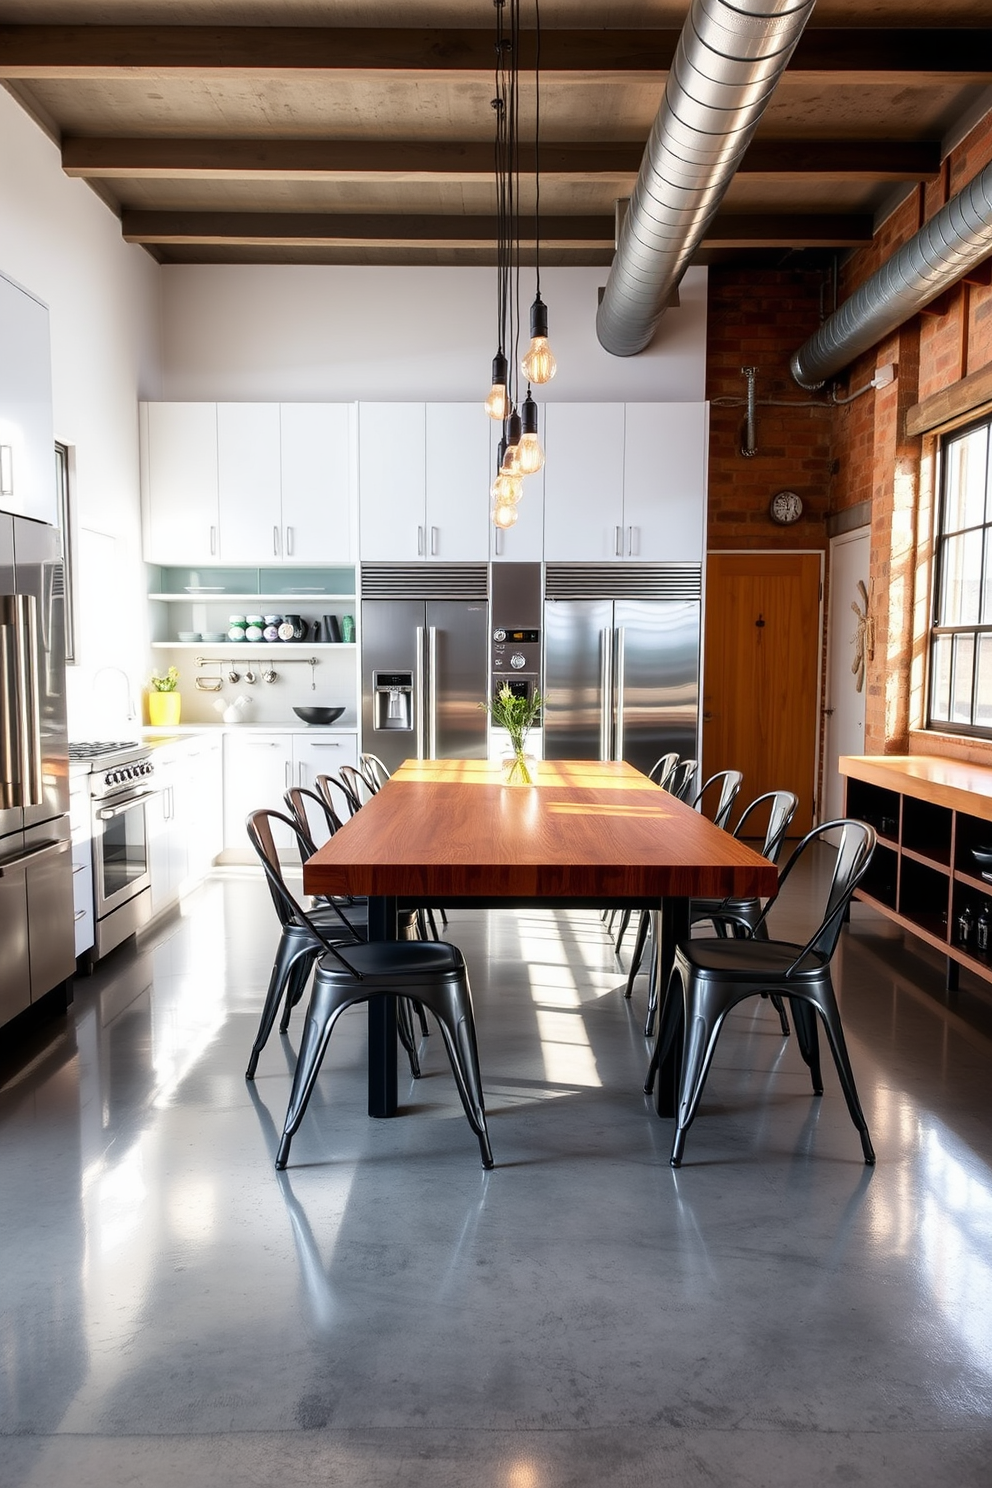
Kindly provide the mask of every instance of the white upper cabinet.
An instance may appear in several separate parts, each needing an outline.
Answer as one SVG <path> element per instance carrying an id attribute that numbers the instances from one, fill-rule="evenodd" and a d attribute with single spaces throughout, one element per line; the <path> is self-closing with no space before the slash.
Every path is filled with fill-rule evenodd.
<path id="1" fill-rule="evenodd" d="M 705 533 L 708 409 L 706 403 L 599 405 L 552 404 L 546 409 L 545 552 L 550 561 L 582 561 L 701 562 Z"/>
<path id="2" fill-rule="evenodd" d="M 426 555 L 426 404 L 420 403 L 360 403 L 359 408 L 359 481 L 360 549 L 362 561 L 413 561 Z"/>
<path id="3" fill-rule="evenodd" d="M 168 403 L 141 404 L 142 463 L 144 476 L 145 554 L 146 560 L 167 566 L 220 562 L 219 536 L 217 408 L 213 403 Z"/>
<path id="4" fill-rule="evenodd" d="M 624 442 L 624 404 L 577 404 L 551 403 L 545 408 L 545 555 L 549 561 L 604 562 L 622 557 Z"/>
<path id="5" fill-rule="evenodd" d="M 3 448 L 0 509 L 54 524 L 58 521 L 52 413 L 51 363 L 48 308 L 0 274 L 0 444 Z"/>
<path id="6" fill-rule="evenodd" d="M 223 403 L 217 405 L 218 477 L 220 525 L 220 560 L 226 564 L 271 564 L 282 559 L 280 405 L 268 403 Z"/>
<path id="7" fill-rule="evenodd" d="M 451 562 L 485 561 L 489 552 L 489 489 L 492 478 L 489 471 L 490 427 L 492 423 L 480 403 L 428 404 L 426 406 L 426 462 L 425 557 Z"/>
<path id="8" fill-rule="evenodd" d="M 289 562 L 312 563 L 353 563 L 356 559 L 356 443 L 357 406 L 353 404 L 282 404 L 280 409 L 282 522 L 281 557 Z"/>
<path id="9" fill-rule="evenodd" d="M 704 403 L 671 404 L 639 403 L 625 406 L 622 556 L 636 560 L 663 562 L 702 562 L 705 543 L 706 485 L 708 434 L 708 405 Z"/>
<path id="10" fill-rule="evenodd" d="M 146 559 L 166 566 L 208 562 L 236 565 L 322 564 L 355 562 L 355 405 L 333 404 L 224 403 L 220 404 L 151 403 L 142 406 L 143 467 L 146 496 Z"/>

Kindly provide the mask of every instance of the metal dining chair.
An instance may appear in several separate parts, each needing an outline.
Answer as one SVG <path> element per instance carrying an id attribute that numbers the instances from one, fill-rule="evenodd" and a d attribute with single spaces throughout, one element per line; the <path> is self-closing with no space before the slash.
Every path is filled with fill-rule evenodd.
<path id="1" fill-rule="evenodd" d="M 798 803 L 798 796 L 788 791 L 763 793 L 746 807 L 733 831 L 733 836 L 739 839 L 746 837 L 767 804 L 768 814 L 764 838 L 759 852 L 769 861 L 776 863 Z M 726 899 L 720 900 L 692 899 L 690 906 L 690 925 L 711 919 L 718 935 L 726 935 L 728 927 L 744 927 L 744 933 L 750 933 L 761 919 L 762 907 L 760 899 Z M 631 998 L 635 979 L 641 965 L 651 918 L 651 911 L 642 911 L 629 969 L 624 998 Z M 653 1030 L 658 997 L 652 961 L 644 1036 L 650 1036 Z M 783 1035 L 788 1035 L 790 1030 L 781 999 L 773 996 L 772 1001 L 779 1015 Z"/>
<path id="2" fill-rule="evenodd" d="M 685 800 L 689 794 L 699 768 L 698 761 L 691 759 L 680 760 L 669 774 L 663 788 L 681 800 Z"/>
<path id="3" fill-rule="evenodd" d="M 704 800 L 719 781 L 719 794 L 717 804 L 711 819 L 714 824 L 722 829 L 726 827 L 734 804 L 743 780 L 743 773 L 736 770 L 724 770 L 709 777 L 691 802 L 693 809 L 703 814 Z"/>
<path id="4" fill-rule="evenodd" d="M 648 778 L 663 788 L 666 788 L 666 782 L 679 761 L 679 753 L 675 751 L 664 754 L 657 760 L 648 773 Z"/>
<path id="5" fill-rule="evenodd" d="M 412 940 L 363 941 L 350 928 L 348 916 L 336 910 L 342 933 L 333 935 L 296 901 L 282 879 L 272 840 L 271 822 L 279 821 L 293 829 L 293 822 L 281 813 L 264 810 L 249 815 L 248 834 L 262 862 L 274 896 L 287 899 L 295 922 L 308 931 L 320 947 L 288 1108 L 275 1162 L 276 1169 L 286 1168 L 292 1140 L 303 1119 L 331 1033 L 340 1015 L 349 1007 L 381 997 L 397 998 L 398 1010 L 411 1000 L 431 1011 L 441 1031 L 465 1114 L 478 1139 L 484 1169 L 494 1166 L 488 1135 L 473 1008 L 467 970 L 459 948 L 443 942 Z"/>
<path id="6" fill-rule="evenodd" d="M 377 756 L 371 753 L 362 753 L 359 758 L 359 766 L 364 777 L 372 788 L 376 791 L 382 787 L 390 777 L 390 772 L 382 760 Z"/>
<path id="7" fill-rule="evenodd" d="M 645 1091 L 652 1091 L 661 1062 L 674 1050 L 677 1067 L 676 1123 L 671 1154 L 671 1166 L 680 1167 L 687 1132 L 697 1113 L 718 1036 L 729 1011 L 747 996 L 775 992 L 790 999 L 800 1052 L 810 1071 L 814 1095 L 823 1095 L 816 1017 L 822 1021 L 853 1123 L 860 1134 L 866 1164 L 874 1164 L 875 1155 L 854 1080 L 830 972 L 847 905 L 869 865 L 876 842 L 875 829 L 863 822 L 841 818 L 818 826 L 804 837 L 782 872 L 779 887 L 748 939 L 722 938 L 686 940 L 677 949 Z M 837 831 L 840 839 L 820 924 L 805 945 L 772 939 L 757 933 L 779 899 L 795 867 L 809 849 Z"/>
<path id="8" fill-rule="evenodd" d="M 353 790 L 338 774 L 330 772 L 316 775 L 314 781 L 317 791 L 340 821 L 351 818 L 360 808 L 362 803 Z"/>
<path id="9" fill-rule="evenodd" d="M 315 961 L 325 947 L 324 937 L 349 939 L 367 932 L 367 907 L 350 901 L 348 931 L 343 931 L 337 901 L 325 901 L 312 907 L 302 919 L 296 912 L 297 904 L 286 883 L 270 824 L 273 819 L 282 823 L 293 832 L 303 862 L 317 849 L 295 820 L 276 812 L 252 812 L 247 822 L 249 839 L 261 862 L 280 924 L 280 937 L 255 1039 L 246 1070 L 246 1079 L 253 1080 L 260 1055 L 267 1042 L 281 1005 L 280 1033 L 287 1033 L 292 1010 L 302 997 Z M 401 1020 L 400 1037 L 409 1059 L 413 1075 L 419 1078 L 420 1070 L 410 1017 Z M 408 911 L 400 917 L 400 933 L 405 937 L 418 935 L 416 911 Z M 315 936 L 314 927 L 319 927 L 323 935 Z"/>

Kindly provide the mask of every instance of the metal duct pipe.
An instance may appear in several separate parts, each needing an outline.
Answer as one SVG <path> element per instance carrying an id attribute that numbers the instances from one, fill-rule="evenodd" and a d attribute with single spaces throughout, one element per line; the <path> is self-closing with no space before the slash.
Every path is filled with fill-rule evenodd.
<path id="1" fill-rule="evenodd" d="M 903 323 L 992 252 L 992 164 L 988 165 L 856 291 L 792 356 L 790 366 L 794 380 L 803 388 L 814 389 Z"/>
<path id="2" fill-rule="evenodd" d="M 597 317 L 597 337 L 606 351 L 619 356 L 634 355 L 649 344 L 673 292 L 689 264 L 728 187 L 814 6 L 811 0 L 693 0 L 666 84 L 665 94 L 649 138 Z"/>

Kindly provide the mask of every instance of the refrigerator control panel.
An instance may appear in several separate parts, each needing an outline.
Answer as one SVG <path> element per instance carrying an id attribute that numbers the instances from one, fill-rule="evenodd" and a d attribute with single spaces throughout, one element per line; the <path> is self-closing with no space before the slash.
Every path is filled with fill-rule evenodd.
<path id="1" fill-rule="evenodd" d="M 498 626 L 493 629 L 492 660 L 492 671 L 495 679 L 501 675 L 527 673 L 536 676 L 540 673 L 541 632 L 537 629 L 527 628 L 513 628 Z"/>

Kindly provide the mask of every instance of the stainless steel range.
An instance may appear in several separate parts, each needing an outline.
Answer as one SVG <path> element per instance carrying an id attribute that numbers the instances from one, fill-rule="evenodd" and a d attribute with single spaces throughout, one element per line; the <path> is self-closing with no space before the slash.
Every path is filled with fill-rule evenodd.
<path id="1" fill-rule="evenodd" d="M 90 762 L 89 790 L 91 801 L 92 851 L 95 912 L 94 959 L 100 959 L 143 925 L 151 918 L 151 889 L 148 824 L 145 809 L 150 798 L 157 793 L 151 749 L 135 741 L 98 741 L 69 745 L 70 760 Z"/>

